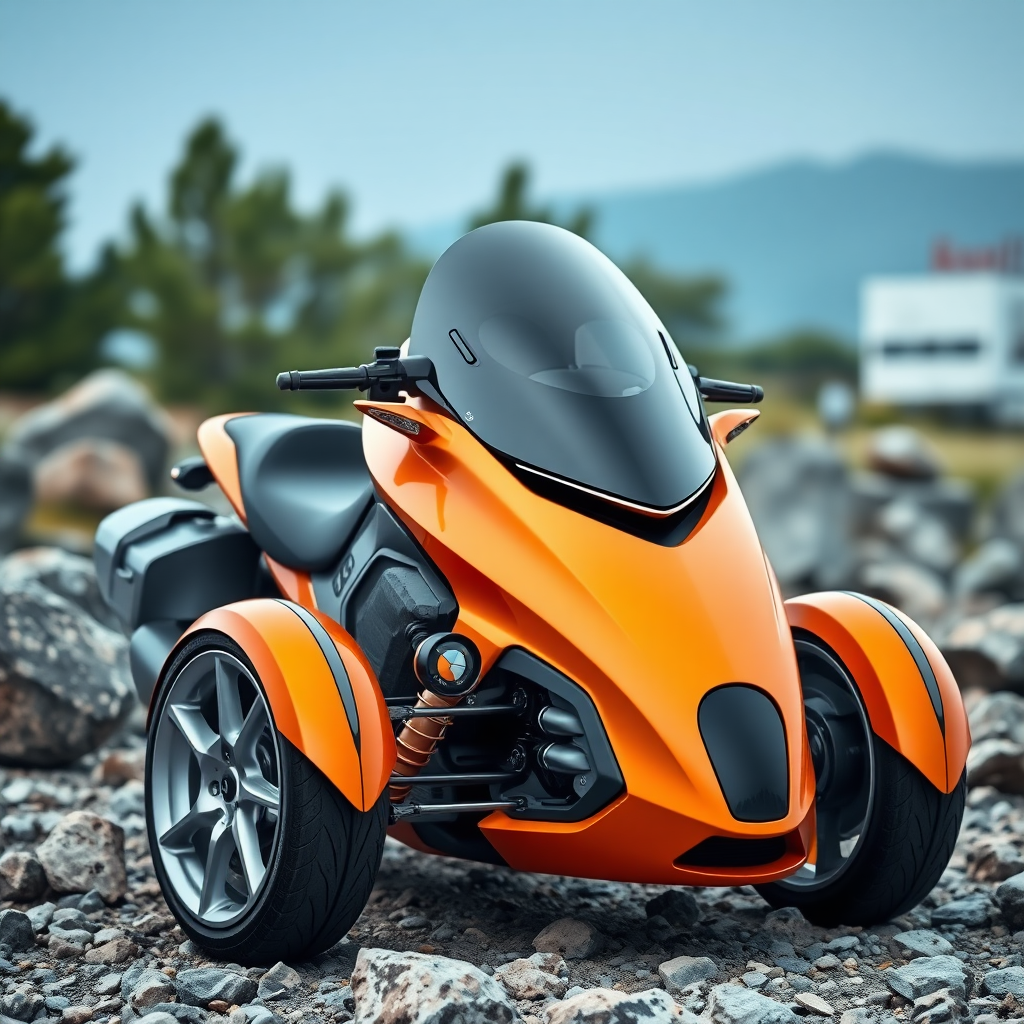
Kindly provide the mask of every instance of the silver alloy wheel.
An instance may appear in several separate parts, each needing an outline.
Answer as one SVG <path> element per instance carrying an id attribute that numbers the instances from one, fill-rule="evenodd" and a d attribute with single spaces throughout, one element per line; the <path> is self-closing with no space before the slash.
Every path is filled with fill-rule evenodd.
<path id="1" fill-rule="evenodd" d="M 829 652 L 808 640 L 796 639 L 795 644 L 800 669 L 809 742 L 816 773 L 816 861 L 806 863 L 796 872 L 776 883 L 782 887 L 807 892 L 817 890 L 836 881 L 852 863 L 872 810 L 876 771 L 870 722 L 858 690 L 846 670 Z"/>
<path id="2" fill-rule="evenodd" d="M 177 673 L 155 724 L 149 795 L 158 856 L 177 898 L 206 926 L 223 927 L 232 924 L 254 904 L 263 886 L 273 857 L 280 820 L 280 753 L 267 702 L 259 684 L 243 663 L 226 651 L 211 649 L 199 652 Z"/>

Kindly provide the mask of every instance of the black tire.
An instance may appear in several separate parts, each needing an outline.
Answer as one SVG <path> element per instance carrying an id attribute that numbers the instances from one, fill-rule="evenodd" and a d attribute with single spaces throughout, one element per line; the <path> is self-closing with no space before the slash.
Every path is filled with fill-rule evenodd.
<path id="1" fill-rule="evenodd" d="M 875 790 L 867 825 L 848 868 L 831 884 L 806 893 L 777 882 L 756 887 L 773 907 L 797 906 L 808 920 L 823 926 L 869 925 L 887 921 L 916 906 L 932 890 L 949 862 L 960 828 L 966 797 L 966 770 L 952 793 L 942 793 L 903 757 L 876 736 L 872 737 L 875 760 Z"/>
<path id="2" fill-rule="evenodd" d="M 255 901 L 240 918 L 221 928 L 200 919 L 179 897 L 166 872 L 154 827 L 152 792 L 153 742 L 148 745 L 146 769 L 147 827 L 154 868 L 166 902 L 185 933 L 196 943 L 223 959 L 250 966 L 307 959 L 332 947 L 347 933 L 364 908 L 380 865 L 387 824 L 388 798 L 387 790 L 369 812 L 358 811 L 297 748 L 275 730 L 279 756 L 280 814 L 264 882 Z M 154 706 L 152 737 L 176 676 L 197 653 L 219 649 L 243 662 L 262 693 L 256 671 L 240 648 L 224 635 L 208 633 L 200 635 L 180 652 L 166 674 Z"/>

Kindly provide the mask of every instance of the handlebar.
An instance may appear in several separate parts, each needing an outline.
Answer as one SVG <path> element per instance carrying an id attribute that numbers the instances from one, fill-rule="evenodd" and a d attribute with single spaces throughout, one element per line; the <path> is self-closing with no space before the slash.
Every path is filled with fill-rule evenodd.
<path id="1" fill-rule="evenodd" d="M 707 401 L 746 404 L 755 404 L 761 402 L 764 396 L 763 388 L 757 385 L 706 378 L 695 375 L 695 383 L 702 397 Z"/>
<path id="2" fill-rule="evenodd" d="M 374 350 L 375 361 L 358 366 L 299 371 L 295 370 L 279 373 L 276 379 L 277 387 L 282 390 L 369 390 L 371 399 L 393 401 L 400 391 L 426 396 L 444 407 L 449 408 L 438 387 L 433 362 L 426 356 L 402 356 L 398 347 L 379 347 Z"/>

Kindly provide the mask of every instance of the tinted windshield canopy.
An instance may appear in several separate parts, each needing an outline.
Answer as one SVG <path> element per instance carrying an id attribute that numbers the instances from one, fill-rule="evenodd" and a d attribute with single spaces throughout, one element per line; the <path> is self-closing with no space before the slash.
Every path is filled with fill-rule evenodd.
<path id="1" fill-rule="evenodd" d="M 594 246 L 568 231 L 546 224 L 514 221 L 488 225 L 463 236 L 440 257 L 427 278 L 414 317 L 409 353 L 432 358 L 442 393 L 478 439 L 516 463 L 651 510 L 675 509 L 700 490 L 714 471 L 714 455 L 701 424 L 702 409 L 686 365 L 659 319 L 630 281 Z"/>

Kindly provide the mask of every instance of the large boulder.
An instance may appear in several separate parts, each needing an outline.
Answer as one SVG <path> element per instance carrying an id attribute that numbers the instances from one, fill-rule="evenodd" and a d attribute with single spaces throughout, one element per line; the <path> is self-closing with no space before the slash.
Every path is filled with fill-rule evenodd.
<path id="1" fill-rule="evenodd" d="M 28 457 L 34 465 L 39 465 L 46 456 L 65 445 L 78 443 L 85 438 L 99 439 L 118 443 L 135 453 L 143 468 L 149 492 L 156 492 L 163 482 L 174 429 L 168 416 L 154 404 L 144 389 L 127 374 L 116 370 L 102 370 L 91 374 L 56 400 L 33 409 L 15 422 L 8 435 L 8 447 Z"/>
<path id="2" fill-rule="evenodd" d="M 94 619 L 110 629 L 121 632 L 119 619 L 103 598 L 97 580 L 94 564 L 91 559 L 53 547 L 35 547 L 22 549 L 9 555 L 0 565 L 0 574 L 8 587 L 14 589 L 34 581 L 71 602 Z"/>
<path id="3" fill-rule="evenodd" d="M 404 1024 L 446 1024 L 457 1021 L 461 1024 L 511 1024 L 517 1017 L 516 1010 L 501 985 L 478 968 L 466 962 L 433 955 L 363 948 L 359 952 L 351 979 L 351 986 L 356 1005 L 354 1024 L 378 1024 L 385 1021 L 400 1021 Z"/>
<path id="4" fill-rule="evenodd" d="M 833 445 L 814 437 L 797 436 L 768 440 L 749 454 L 739 471 L 739 482 L 762 543 L 782 586 L 788 591 L 840 587 L 848 582 L 852 568 L 853 552 L 850 544 L 848 475 L 842 456 Z"/>
<path id="5" fill-rule="evenodd" d="M 70 504 L 106 511 L 111 511 L 149 496 L 150 490 L 145 473 L 145 468 L 137 452 L 123 444 L 105 439 L 84 438 L 61 445 L 43 457 L 35 469 L 35 497 L 41 502 Z"/>
<path id="6" fill-rule="evenodd" d="M 33 565 L 18 558 L 0 561 L 0 764 L 45 767 L 67 764 L 96 749 L 126 722 L 136 702 L 128 661 L 127 642 L 123 635 L 103 625 L 82 608 L 91 602 L 87 572 L 80 562 L 54 560 Z M 44 585 L 49 571 L 61 586 L 83 585 L 76 602 Z M 69 566 L 66 576 L 55 569 L 58 563 Z"/>
<path id="7" fill-rule="evenodd" d="M 30 509 L 33 499 L 33 488 L 31 468 L 27 459 L 18 453 L 6 450 L 0 452 L 0 556 L 10 550 L 17 541 L 24 521 Z"/>

